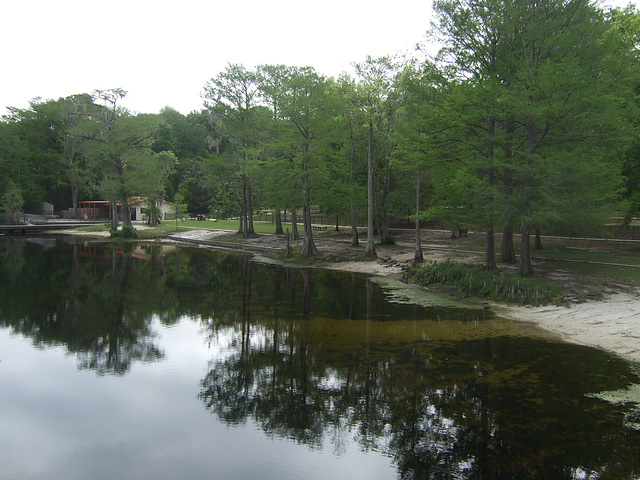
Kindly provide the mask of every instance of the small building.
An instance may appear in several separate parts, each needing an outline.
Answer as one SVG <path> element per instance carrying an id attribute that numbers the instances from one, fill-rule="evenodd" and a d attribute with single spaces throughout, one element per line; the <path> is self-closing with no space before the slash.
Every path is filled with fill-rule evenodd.
<path id="1" fill-rule="evenodd" d="M 134 197 L 130 199 L 131 209 L 131 217 L 132 221 L 142 221 L 144 222 L 149 221 L 148 211 L 150 207 L 149 202 L 147 197 Z M 172 219 L 173 209 L 173 204 L 164 200 L 158 202 L 158 219 L 165 220 L 171 217 Z"/>
<path id="2" fill-rule="evenodd" d="M 102 221 L 112 219 L 113 215 L 112 210 L 112 202 L 103 200 L 93 200 L 89 201 L 78 201 L 78 218 L 84 220 Z M 133 221 L 149 221 L 148 215 L 149 203 L 147 197 L 133 197 L 129 199 L 131 219 Z M 158 218 L 163 219 L 173 218 L 173 205 L 169 202 L 163 201 L 158 204 L 159 211 Z M 73 209 L 69 209 L 62 212 L 63 218 L 75 218 L 75 213 Z M 117 202 L 117 217 L 122 220 L 122 210 L 121 203 Z"/>

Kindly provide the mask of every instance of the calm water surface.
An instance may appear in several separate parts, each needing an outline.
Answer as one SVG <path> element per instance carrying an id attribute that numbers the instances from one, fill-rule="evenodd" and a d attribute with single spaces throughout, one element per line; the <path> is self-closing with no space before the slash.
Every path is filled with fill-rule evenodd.
<path id="1" fill-rule="evenodd" d="M 360 275 L 265 265 L 248 257 L 195 248 L 50 239 L 0 240 L 0 479 L 152 479 L 167 478 L 274 479 L 640 479 L 640 373 L 637 366 L 595 349 L 566 344 L 531 326 L 490 317 L 481 310 L 452 308 L 442 298 L 432 307 L 395 302 L 405 294 Z"/>

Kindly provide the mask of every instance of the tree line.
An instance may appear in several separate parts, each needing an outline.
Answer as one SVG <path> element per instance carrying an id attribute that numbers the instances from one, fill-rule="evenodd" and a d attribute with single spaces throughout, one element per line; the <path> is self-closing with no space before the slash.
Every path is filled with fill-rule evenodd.
<path id="1" fill-rule="evenodd" d="M 531 274 L 531 237 L 542 227 L 552 226 L 569 232 L 585 225 L 602 224 L 618 209 L 628 221 L 640 210 L 640 144 L 637 125 L 639 18 L 635 8 L 604 10 L 588 0 L 545 0 L 538 2 L 487 0 L 439 0 L 434 3 L 435 23 L 429 33 L 443 46 L 435 59 L 425 56 L 368 58 L 354 65 L 354 73 L 328 78 L 311 67 L 230 64 L 203 86 L 204 109 L 184 115 L 167 106 L 158 114 L 133 114 L 120 106 L 125 90 L 99 90 L 56 100 L 34 99 L 27 110 L 12 109 L 0 124 L 0 198 L 5 219 L 11 221 L 21 209 L 34 211 L 43 199 L 61 208 L 77 208 L 78 200 L 102 198 L 122 205 L 124 224 L 130 224 L 129 203 L 132 197 L 149 197 L 151 222 L 156 222 L 155 205 L 163 199 L 186 204 L 190 213 L 211 213 L 219 218 L 239 217 L 241 234 L 252 236 L 254 211 L 272 208 L 281 233 L 281 212 L 290 212 L 294 238 L 302 224 L 303 256 L 316 254 L 311 221 L 312 208 L 320 208 L 324 214 L 350 220 L 353 246 L 359 245 L 357 222 L 367 219 L 366 257 L 376 257 L 374 231 L 382 244 L 390 241 L 389 220 L 392 216 L 442 220 L 451 225 L 472 225 L 486 233 L 486 268 L 496 269 L 495 233 L 501 232 L 500 262 L 516 262 L 514 233 L 520 233 L 519 274 Z M 423 259 L 417 221 L 415 261 Z"/>

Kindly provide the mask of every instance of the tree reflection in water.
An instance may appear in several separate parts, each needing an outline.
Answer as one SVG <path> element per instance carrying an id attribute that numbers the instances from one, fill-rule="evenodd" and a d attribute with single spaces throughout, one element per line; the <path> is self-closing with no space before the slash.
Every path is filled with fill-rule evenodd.
<path id="1" fill-rule="evenodd" d="M 230 426 L 255 421 L 267 435 L 286 438 L 318 450 L 330 443 L 338 455 L 355 439 L 362 450 L 387 454 L 403 479 L 574 479 L 578 478 L 631 479 L 640 476 L 640 431 L 624 428 L 625 407 L 595 399 L 593 393 L 618 390 L 640 382 L 637 372 L 626 362 L 597 350 L 547 340 L 499 319 L 485 318 L 481 310 L 438 309 L 388 303 L 379 287 L 362 276 L 321 270 L 291 269 L 256 264 L 247 257 L 198 249 L 129 244 L 103 245 L 75 241 L 66 248 L 50 248 L 6 240 L 0 246 L 0 321 L 15 332 L 31 338 L 36 346 L 61 345 L 77 357 L 79 368 L 123 376 L 134 362 L 160 361 L 164 355 L 151 326 L 155 318 L 167 326 L 187 318 L 201 322 L 215 354 L 199 387 L 203 405 Z"/>
<path id="2" fill-rule="evenodd" d="M 162 359 L 163 352 L 154 342 L 149 326 L 152 319 L 151 312 L 142 310 L 137 296 L 156 293 L 148 286 L 154 283 L 153 262 L 142 262 L 133 269 L 133 245 L 121 248 L 103 249 L 87 248 L 83 242 L 72 239 L 70 247 L 62 249 L 44 249 L 19 241 L 3 243 L 0 270 L 8 274 L 0 276 L 0 319 L 16 333 L 31 337 L 35 345 L 65 345 L 69 352 L 76 354 L 79 368 L 93 370 L 100 374 L 122 375 L 128 371 L 134 361 L 150 362 Z M 89 255 L 102 257 L 103 262 L 87 262 L 80 259 Z M 160 247 L 151 247 L 150 255 L 158 257 Z M 24 261 L 23 249 L 30 249 L 28 261 Z M 141 268 L 144 264 L 150 268 Z"/>
<path id="3" fill-rule="evenodd" d="M 338 454 L 350 438 L 355 438 L 363 450 L 375 450 L 392 457 L 402 479 L 538 479 L 574 479 L 586 472 L 597 478 L 635 478 L 640 472 L 639 433 L 621 428 L 621 414 L 583 395 L 610 381 L 611 369 L 625 364 L 595 350 L 539 340 L 508 337 L 456 339 L 450 330 L 470 323 L 448 321 L 435 312 L 440 321 L 425 321 L 423 308 L 412 307 L 414 320 L 383 321 L 377 314 L 372 282 L 351 282 L 354 294 L 366 297 L 365 311 L 353 307 L 353 301 L 346 302 L 348 314 L 336 319 L 323 316 L 331 299 L 313 284 L 320 272 L 312 270 L 278 270 L 274 277 L 272 299 L 265 309 L 266 292 L 257 293 L 250 261 L 242 265 L 242 314 L 234 321 L 210 320 L 211 338 L 222 352 L 210 362 L 210 370 L 201 383 L 200 398 L 211 411 L 231 426 L 255 420 L 266 434 L 290 439 L 313 448 L 321 448 L 328 438 Z M 566 381 L 577 374 L 579 381 Z M 561 364 L 570 355 L 571 364 Z M 290 314 L 295 304 L 298 314 Z"/>

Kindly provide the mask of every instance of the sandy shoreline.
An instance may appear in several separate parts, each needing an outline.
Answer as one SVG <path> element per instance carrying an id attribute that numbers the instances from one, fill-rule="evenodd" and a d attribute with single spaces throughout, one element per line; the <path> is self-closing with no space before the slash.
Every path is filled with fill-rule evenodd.
<path id="1" fill-rule="evenodd" d="M 582 345 L 598 348 L 618 355 L 628 360 L 640 363 L 640 288 L 634 293 L 617 293 L 606 296 L 604 299 L 575 304 L 566 307 L 550 305 L 542 307 L 513 306 L 504 304 L 494 304 L 490 307 L 498 316 L 512 320 L 532 323 L 551 332 L 558 334 L 566 341 Z M 328 266 L 333 269 L 366 273 L 384 276 L 398 276 L 401 272 L 399 267 L 390 267 L 377 262 L 346 262 Z"/>
<path id="2" fill-rule="evenodd" d="M 586 302 L 565 307 L 560 306 L 528 307 L 497 305 L 494 309 L 498 315 L 515 320 L 531 322 L 539 326 L 562 336 L 566 341 L 602 349 L 616 354 L 626 359 L 636 362 L 640 362 L 640 290 L 633 293 L 618 293 L 609 295 L 602 300 Z"/>

